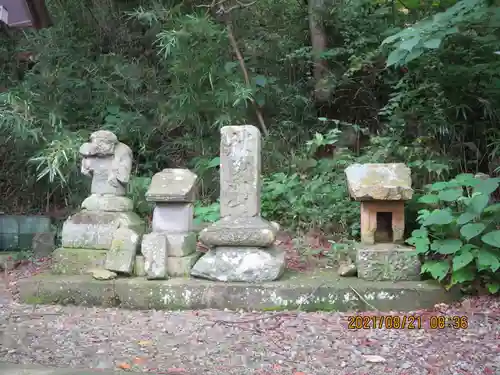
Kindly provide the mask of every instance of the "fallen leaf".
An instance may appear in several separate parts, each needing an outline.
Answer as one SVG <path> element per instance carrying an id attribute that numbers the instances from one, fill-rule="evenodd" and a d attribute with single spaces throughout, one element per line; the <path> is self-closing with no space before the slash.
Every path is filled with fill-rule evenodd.
<path id="1" fill-rule="evenodd" d="M 137 357 L 135 359 L 134 357 L 133 363 L 136 364 L 141 364 L 145 362 L 145 358 Z"/>
<path id="2" fill-rule="evenodd" d="M 137 343 L 141 346 L 146 346 L 151 344 L 152 342 L 148 340 L 142 340 Z"/>
<path id="3" fill-rule="evenodd" d="M 377 355 L 365 355 L 363 356 L 366 361 L 370 363 L 381 363 L 385 362 L 385 358 L 382 357 Z"/>
<path id="4" fill-rule="evenodd" d="M 294 372 L 293 375 L 307 375 L 303 372 Z"/>
<path id="5" fill-rule="evenodd" d="M 129 364 L 125 362 L 118 364 L 117 367 L 124 370 L 130 370 L 131 367 L 130 364 Z"/>

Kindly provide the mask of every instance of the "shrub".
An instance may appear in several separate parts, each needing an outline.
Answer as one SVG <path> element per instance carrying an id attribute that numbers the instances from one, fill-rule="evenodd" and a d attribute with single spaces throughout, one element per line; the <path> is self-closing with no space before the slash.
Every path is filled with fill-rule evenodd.
<path id="1" fill-rule="evenodd" d="M 457 285 L 467 289 L 479 291 L 486 287 L 490 293 L 497 293 L 500 289 L 500 274 L 496 271 L 500 270 L 500 203 L 492 204 L 490 195 L 497 190 L 500 183 L 500 178 L 481 179 L 476 178 L 471 174 L 460 174 L 453 179 L 443 182 L 437 182 L 426 187 L 427 193 L 417 200 L 427 207 L 419 211 L 418 221 L 421 227 L 413 231 L 407 242 L 415 247 L 417 252 L 425 258 L 421 271 L 446 284 L 447 288 Z"/>

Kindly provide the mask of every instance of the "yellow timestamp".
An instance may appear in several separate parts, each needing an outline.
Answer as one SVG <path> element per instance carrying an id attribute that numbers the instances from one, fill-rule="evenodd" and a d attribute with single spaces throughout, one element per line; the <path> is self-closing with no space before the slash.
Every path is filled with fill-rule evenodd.
<path id="1" fill-rule="evenodd" d="M 363 329 L 420 329 L 424 328 L 437 329 L 444 329 L 448 328 L 455 329 L 467 329 L 469 325 L 468 316 L 456 316 L 434 315 L 429 316 L 415 315 L 404 315 L 400 316 L 394 315 L 372 315 L 368 316 L 358 315 L 348 316 L 348 329 L 358 330 Z"/>

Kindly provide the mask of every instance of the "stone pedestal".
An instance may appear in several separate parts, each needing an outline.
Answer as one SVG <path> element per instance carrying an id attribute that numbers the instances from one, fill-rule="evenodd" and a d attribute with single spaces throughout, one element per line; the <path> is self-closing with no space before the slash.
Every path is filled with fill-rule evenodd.
<path id="1" fill-rule="evenodd" d="M 106 131 L 97 131 L 91 135 L 90 141 L 81 146 L 80 151 L 83 158 L 82 163 L 82 173 L 92 177 L 91 195 L 82 202 L 82 210 L 76 214 L 69 217 L 63 225 L 62 234 L 62 247 L 56 250 L 53 255 L 53 272 L 65 274 L 86 274 L 90 269 L 105 268 L 111 271 L 131 275 L 133 270 L 141 236 L 145 231 L 145 224 L 138 215 L 133 212 L 133 202 L 125 196 L 126 186 L 129 180 L 132 163 L 132 151 L 124 144 L 119 142 L 113 133 Z"/>
<path id="2" fill-rule="evenodd" d="M 276 226 L 260 217 L 261 161 L 261 138 L 260 131 L 255 126 L 245 126 L 228 126 L 221 129 L 220 173 L 221 185 L 220 199 L 221 207 L 221 220 L 202 230 L 199 239 L 205 245 L 212 249 L 196 263 L 191 271 L 190 275 L 216 281 L 261 282 L 277 280 L 283 274 L 285 266 L 285 258 L 283 250 L 272 247 L 276 237 Z"/>
<path id="3" fill-rule="evenodd" d="M 165 279 L 169 277 L 183 277 L 188 276 L 193 265 L 201 254 L 196 251 L 197 238 L 194 229 L 194 203 L 196 196 L 197 175 L 186 169 L 164 169 L 153 177 L 151 184 L 146 195 L 146 199 L 155 203 L 152 224 L 152 232 L 144 236 L 141 249 L 144 258 L 145 274 L 148 279 Z"/>
<path id="4" fill-rule="evenodd" d="M 420 280 L 420 261 L 413 248 L 397 244 L 383 243 L 372 245 L 362 245 L 358 248 L 357 253 L 356 261 L 358 277 L 370 281 L 415 281 Z"/>

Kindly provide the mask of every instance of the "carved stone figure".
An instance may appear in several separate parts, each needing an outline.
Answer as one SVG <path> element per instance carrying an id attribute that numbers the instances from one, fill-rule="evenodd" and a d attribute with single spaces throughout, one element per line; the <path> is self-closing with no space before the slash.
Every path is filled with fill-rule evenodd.
<path id="1" fill-rule="evenodd" d="M 81 146 L 79 151 L 82 157 L 81 173 L 92 178 L 91 194 L 107 194 L 119 196 L 124 196 L 126 193 L 126 188 L 129 181 L 132 167 L 132 161 L 133 155 L 131 149 L 123 143 L 119 142 L 115 134 L 109 131 L 104 130 L 100 130 L 93 133 L 90 137 L 90 142 L 85 143 Z"/>

